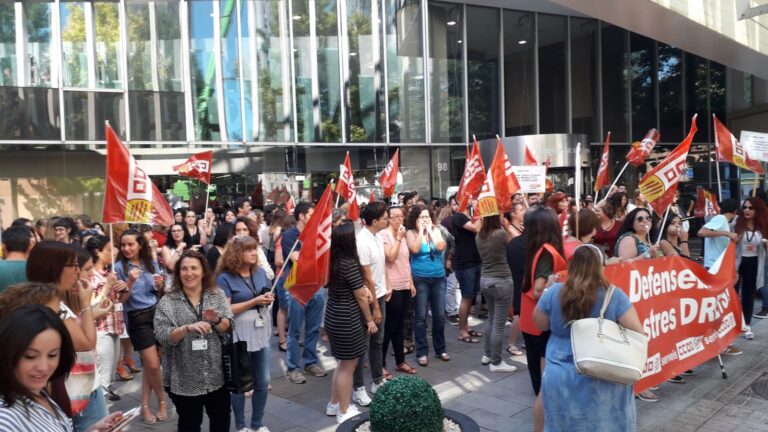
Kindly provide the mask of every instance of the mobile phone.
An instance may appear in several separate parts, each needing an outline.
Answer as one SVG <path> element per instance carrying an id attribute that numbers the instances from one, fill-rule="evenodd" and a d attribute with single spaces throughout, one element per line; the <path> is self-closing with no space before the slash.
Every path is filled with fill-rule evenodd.
<path id="1" fill-rule="evenodd" d="M 119 432 L 140 414 L 140 408 L 138 406 L 124 413 L 122 419 L 110 428 L 108 432 Z"/>

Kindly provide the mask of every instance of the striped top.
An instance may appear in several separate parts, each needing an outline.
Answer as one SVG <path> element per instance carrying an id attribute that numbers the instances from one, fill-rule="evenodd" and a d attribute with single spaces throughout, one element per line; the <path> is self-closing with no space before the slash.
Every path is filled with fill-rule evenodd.
<path id="1" fill-rule="evenodd" d="M 55 414 L 52 413 L 35 401 L 31 401 L 25 398 L 17 399 L 11 407 L 6 406 L 5 402 L 0 396 L 0 431 L 25 431 L 48 432 L 73 432 L 74 430 L 72 422 L 61 409 L 48 395 L 44 390 L 41 395 L 45 396 L 51 406 L 53 407 Z"/>

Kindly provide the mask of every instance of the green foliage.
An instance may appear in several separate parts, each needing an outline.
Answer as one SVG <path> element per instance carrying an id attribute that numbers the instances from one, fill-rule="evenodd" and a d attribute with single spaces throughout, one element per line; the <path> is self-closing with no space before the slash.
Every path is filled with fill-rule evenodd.
<path id="1" fill-rule="evenodd" d="M 439 398 L 431 385 L 421 378 L 410 376 L 401 376 L 389 382 L 376 392 L 370 407 L 371 432 L 441 432 L 443 428 L 444 413 Z"/>

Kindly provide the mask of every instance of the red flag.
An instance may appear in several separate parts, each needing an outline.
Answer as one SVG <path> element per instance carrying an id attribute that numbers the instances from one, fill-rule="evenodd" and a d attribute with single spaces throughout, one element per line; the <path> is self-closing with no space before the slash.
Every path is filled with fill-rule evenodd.
<path id="1" fill-rule="evenodd" d="M 765 173 L 763 168 L 759 161 L 752 160 L 749 156 L 746 150 L 741 144 L 721 122 L 717 118 L 713 113 L 714 128 L 715 130 L 715 140 L 718 160 L 731 163 L 739 167 L 761 175 Z"/>
<path id="2" fill-rule="evenodd" d="M 289 193 L 289 197 L 287 201 L 286 199 L 285 206 L 285 210 L 288 215 L 293 215 L 294 210 L 296 206 L 294 198 Z"/>
<path id="3" fill-rule="evenodd" d="M 639 187 L 643 195 L 647 198 L 657 215 L 662 215 L 668 206 L 672 203 L 679 184 L 679 178 L 686 166 L 686 160 L 692 141 L 697 130 L 696 121 L 697 115 L 693 115 L 690 131 L 684 140 L 661 162 L 647 173 L 639 182 Z"/>
<path id="4" fill-rule="evenodd" d="M 524 165 L 527 166 L 538 166 L 538 162 L 531 151 L 528 147 L 529 146 L 525 145 L 525 158 Z"/>
<path id="5" fill-rule="evenodd" d="M 465 164 L 465 168 L 459 188 L 456 195 L 456 199 L 459 205 L 459 211 L 464 211 L 469 203 L 469 199 L 476 196 L 480 191 L 486 178 L 484 165 L 480 154 L 478 142 L 475 141 L 471 152 Z"/>
<path id="6" fill-rule="evenodd" d="M 290 272 L 285 281 L 285 288 L 300 304 L 305 305 L 319 289 L 327 283 L 329 274 L 330 254 L 330 244 L 332 224 L 332 213 L 333 205 L 331 201 L 332 192 L 331 184 L 329 184 L 317 204 L 309 220 L 299 236 L 298 240 L 301 246 L 298 259 L 294 262 Z"/>
<path id="7" fill-rule="evenodd" d="M 499 140 L 494 157 L 488 170 L 487 178 L 486 182 L 492 181 L 495 193 L 499 211 L 506 212 L 512 210 L 512 196 L 515 183 L 519 191 L 519 186 L 513 172 L 514 183 L 507 175 L 507 166 L 511 168 L 504 148 Z"/>
<path id="8" fill-rule="evenodd" d="M 602 155 L 593 190 L 596 193 L 603 187 L 609 184 L 609 148 L 611 132 L 608 132 L 606 138 Z"/>
<path id="9" fill-rule="evenodd" d="M 694 217 L 712 217 L 720 214 L 720 209 L 714 196 L 711 192 L 700 187 L 699 186 L 697 200 L 694 209 Z"/>
<path id="10" fill-rule="evenodd" d="M 500 138 L 497 138 L 497 153 L 500 145 L 503 153 L 504 169 L 505 176 L 507 180 L 507 191 L 510 196 L 511 201 L 511 195 L 517 193 L 521 188 L 505 150 L 504 149 L 503 144 Z M 502 204 L 500 201 L 500 207 Z M 508 209 L 511 210 L 511 207 Z"/>
<path id="11" fill-rule="evenodd" d="M 360 209 L 357 200 L 356 191 L 350 201 L 349 207 L 347 213 L 347 218 L 353 221 L 356 221 L 360 219 Z"/>
<path id="12" fill-rule="evenodd" d="M 545 190 L 548 192 L 554 191 L 554 185 L 550 179 L 547 175 L 550 164 L 550 156 L 548 156 L 546 161 L 545 162 Z"/>
<path id="13" fill-rule="evenodd" d="M 171 225 L 174 220 L 170 206 L 146 173 L 141 169 L 109 125 L 107 123 L 106 128 L 107 154 L 107 169 L 105 198 L 102 219 L 102 223 L 135 223 L 165 225 Z"/>
<path id="14" fill-rule="evenodd" d="M 340 165 L 340 170 L 339 181 L 336 186 L 335 192 L 341 195 L 345 200 L 350 201 L 354 196 L 354 192 L 355 188 L 350 159 L 348 151 L 345 158 L 344 164 Z"/>
<path id="15" fill-rule="evenodd" d="M 206 151 L 192 155 L 188 160 L 181 164 L 173 166 L 173 170 L 178 172 L 179 175 L 193 178 L 205 182 L 206 184 L 210 184 L 212 167 L 212 151 Z"/>
<path id="16" fill-rule="evenodd" d="M 379 179 L 379 184 L 383 191 L 384 198 L 390 197 L 394 194 L 396 186 L 398 170 L 399 170 L 399 149 L 397 149 L 395 153 L 380 176 Z"/>
<path id="17" fill-rule="evenodd" d="M 629 152 L 626 157 L 627 162 L 636 167 L 642 165 L 650 154 L 656 144 L 660 138 L 660 134 L 656 129 L 652 128 L 647 133 L 642 141 L 633 143 Z"/>

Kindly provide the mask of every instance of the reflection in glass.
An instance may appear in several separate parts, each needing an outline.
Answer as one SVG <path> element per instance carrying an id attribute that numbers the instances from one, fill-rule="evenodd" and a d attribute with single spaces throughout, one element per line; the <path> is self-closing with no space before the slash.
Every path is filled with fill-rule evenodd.
<path id="1" fill-rule="evenodd" d="M 154 68 L 152 64 L 152 50 L 149 3 L 136 2 L 126 4 L 128 20 L 127 26 L 128 42 L 128 87 L 132 90 L 153 90 L 154 88 L 152 75 Z"/>
<path id="2" fill-rule="evenodd" d="M 566 70 L 566 46 L 567 34 L 566 17 L 555 15 L 538 14 L 539 104 L 540 133 L 564 133 L 568 131 L 566 113 L 567 98 L 566 81 L 567 77 Z"/>
<path id="3" fill-rule="evenodd" d="M 319 93 L 320 124 L 321 142 L 341 142 L 341 101 L 339 59 L 339 42 L 337 22 L 337 7 L 336 0 L 316 0 L 316 30 L 318 47 L 317 52 L 318 83 Z"/>
<path id="4" fill-rule="evenodd" d="M 66 116 L 64 120 L 65 126 L 65 140 L 79 140 L 100 141 L 105 139 L 104 127 L 105 119 L 109 121 L 113 129 L 121 136 L 125 136 L 125 126 L 122 120 L 125 116 L 123 98 L 123 93 L 64 91 L 64 100 Z"/>
<path id="5" fill-rule="evenodd" d="M 115 2 L 95 2 L 93 5 L 94 21 L 95 25 L 96 75 L 97 83 L 96 87 L 101 88 L 121 88 L 121 83 L 119 60 L 121 54 L 119 40 L 120 42 L 120 35 L 119 4 Z"/>
<path id="6" fill-rule="evenodd" d="M 310 142 L 315 141 L 316 131 L 314 125 L 311 61 L 313 54 L 310 45 L 309 0 L 293 0 L 292 5 L 293 49 L 294 59 L 295 89 L 297 124 L 297 138 L 299 142 Z"/>
<path id="7" fill-rule="evenodd" d="M 378 2 L 374 0 L 347 0 L 347 30 L 348 38 L 347 45 L 349 50 L 347 59 L 349 70 L 347 89 L 348 104 L 347 109 L 347 137 L 350 142 L 374 142 L 379 141 L 377 134 L 379 120 L 376 76 L 379 58 L 379 35 L 374 29 L 379 27 L 372 25 L 377 15 L 376 6 Z"/>
<path id="8" fill-rule="evenodd" d="M 389 142 L 412 142 L 425 140 L 425 119 L 422 22 L 421 9 L 421 2 L 414 0 L 384 0 L 386 5 L 386 20 L 385 24 L 386 50 L 389 120 Z"/>
<path id="9" fill-rule="evenodd" d="M 195 128 L 195 139 L 205 141 L 217 141 L 221 139 L 218 108 L 217 104 L 218 90 L 216 75 L 215 43 L 213 25 L 213 2 L 210 0 L 189 2 L 190 61 L 193 105 Z"/>
<path id="10" fill-rule="evenodd" d="M 711 61 L 709 63 L 709 81 L 710 113 L 707 117 L 707 120 L 711 119 L 711 115 L 714 114 L 724 122 L 726 118 L 726 69 L 724 65 Z"/>
<path id="11" fill-rule="evenodd" d="M 500 133 L 499 102 L 498 90 L 500 86 L 499 81 L 499 10 L 494 8 L 467 6 L 467 45 L 468 95 L 469 133 L 479 140 L 493 137 Z"/>
<path id="12" fill-rule="evenodd" d="M 752 75 L 731 68 L 727 68 L 727 106 L 733 111 L 745 109 L 752 107 L 752 102 L 753 98 L 752 91 Z"/>
<path id="13" fill-rule="evenodd" d="M 0 87 L 0 136 L 0 140 L 18 140 L 22 139 L 57 140 L 61 139 L 59 124 L 59 99 L 58 90 L 45 88 L 34 88 Z"/>
<path id="14" fill-rule="evenodd" d="M 598 112 L 597 89 L 598 83 L 597 79 L 598 29 L 598 20 L 572 17 L 570 28 L 571 60 L 570 64 L 571 72 L 572 132 L 585 134 L 592 142 L 598 142 L 602 140 L 597 129 Z"/>
<path id="15" fill-rule="evenodd" d="M 129 91 L 129 104 L 131 124 L 131 141 L 185 141 L 185 124 L 184 97 L 182 92 Z"/>
<path id="16" fill-rule="evenodd" d="M 535 45 L 534 13 L 504 10 L 504 44 L 505 126 L 505 136 L 525 135 L 535 133 L 534 126 L 534 117 L 535 109 L 534 105 L 535 77 L 534 51 Z"/>
<path id="17" fill-rule="evenodd" d="M 57 80 L 58 72 L 51 62 L 51 52 L 52 10 L 53 4 L 48 2 L 23 2 L 23 11 L 27 34 L 26 55 L 28 59 L 26 67 L 26 85 L 38 87 L 52 87 L 58 84 Z"/>
<path id="18" fill-rule="evenodd" d="M 126 4 L 128 21 L 127 25 L 128 43 L 128 88 L 134 90 L 149 90 L 182 91 L 181 78 L 182 74 L 181 43 L 178 2 L 157 2 L 153 3 L 137 2 L 130 2 Z"/>
<path id="19" fill-rule="evenodd" d="M 682 50 L 663 43 L 658 43 L 658 72 L 660 133 L 664 142 L 673 142 L 682 138 L 684 134 L 683 127 L 684 121 L 683 117 L 682 82 Z"/>
<path id="20" fill-rule="evenodd" d="M 182 65 L 182 45 L 180 24 L 179 1 L 154 1 L 155 13 L 155 22 L 157 37 L 157 63 L 156 67 L 158 78 L 158 86 L 155 90 L 165 91 L 182 92 L 182 81 L 183 74 Z"/>
<path id="21" fill-rule="evenodd" d="M 627 31 L 613 25 L 602 23 L 602 74 L 603 122 L 604 132 L 612 132 L 612 142 L 629 142 L 628 129 L 628 116 L 627 101 L 628 71 L 626 45 Z"/>
<path id="22" fill-rule="evenodd" d="M 230 141 L 243 141 L 244 137 L 242 129 L 241 96 L 241 91 L 239 71 L 238 22 L 239 18 L 236 8 L 235 0 L 220 1 L 220 21 L 222 68 L 222 74 L 224 105 L 227 132 L 226 139 Z"/>
<path id="23" fill-rule="evenodd" d="M 651 39 L 631 32 L 630 37 L 630 56 L 632 119 L 632 131 L 630 139 L 634 141 L 641 140 L 650 128 L 657 128 L 656 113 L 655 82 L 656 78 L 655 63 L 655 42 Z"/>
<path id="24" fill-rule="evenodd" d="M 88 67 L 89 69 L 86 37 L 86 26 L 85 19 L 84 4 L 72 2 L 60 3 L 60 11 L 61 31 L 64 68 L 64 87 L 88 87 Z"/>
<path id="25" fill-rule="evenodd" d="M 432 134 L 431 138 L 433 142 L 461 142 L 465 141 L 463 53 L 462 37 L 463 31 L 463 9 L 461 4 L 429 2 L 429 71 L 431 80 L 430 97 L 430 110 L 432 118 Z"/>
<path id="26" fill-rule="evenodd" d="M 690 126 L 691 120 L 694 114 L 698 113 L 697 125 L 698 129 L 695 140 L 697 142 L 705 142 L 710 141 L 709 126 L 711 123 L 711 117 L 708 112 L 707 106 L 708 88 L 707 76 L 708 70 L 708 61 L 701 57 L 685 52 L 685 59 L 686 89 L 686 114 L 685 125 L 686 133 Z"/>
<path id="27" fill-rule="evenodd" d="M 13 86 L 17 85 L 16 43 L 15 18 L 15 11 L 13 3 L 8 4 L 0 3 L 0 86 Z"/>

